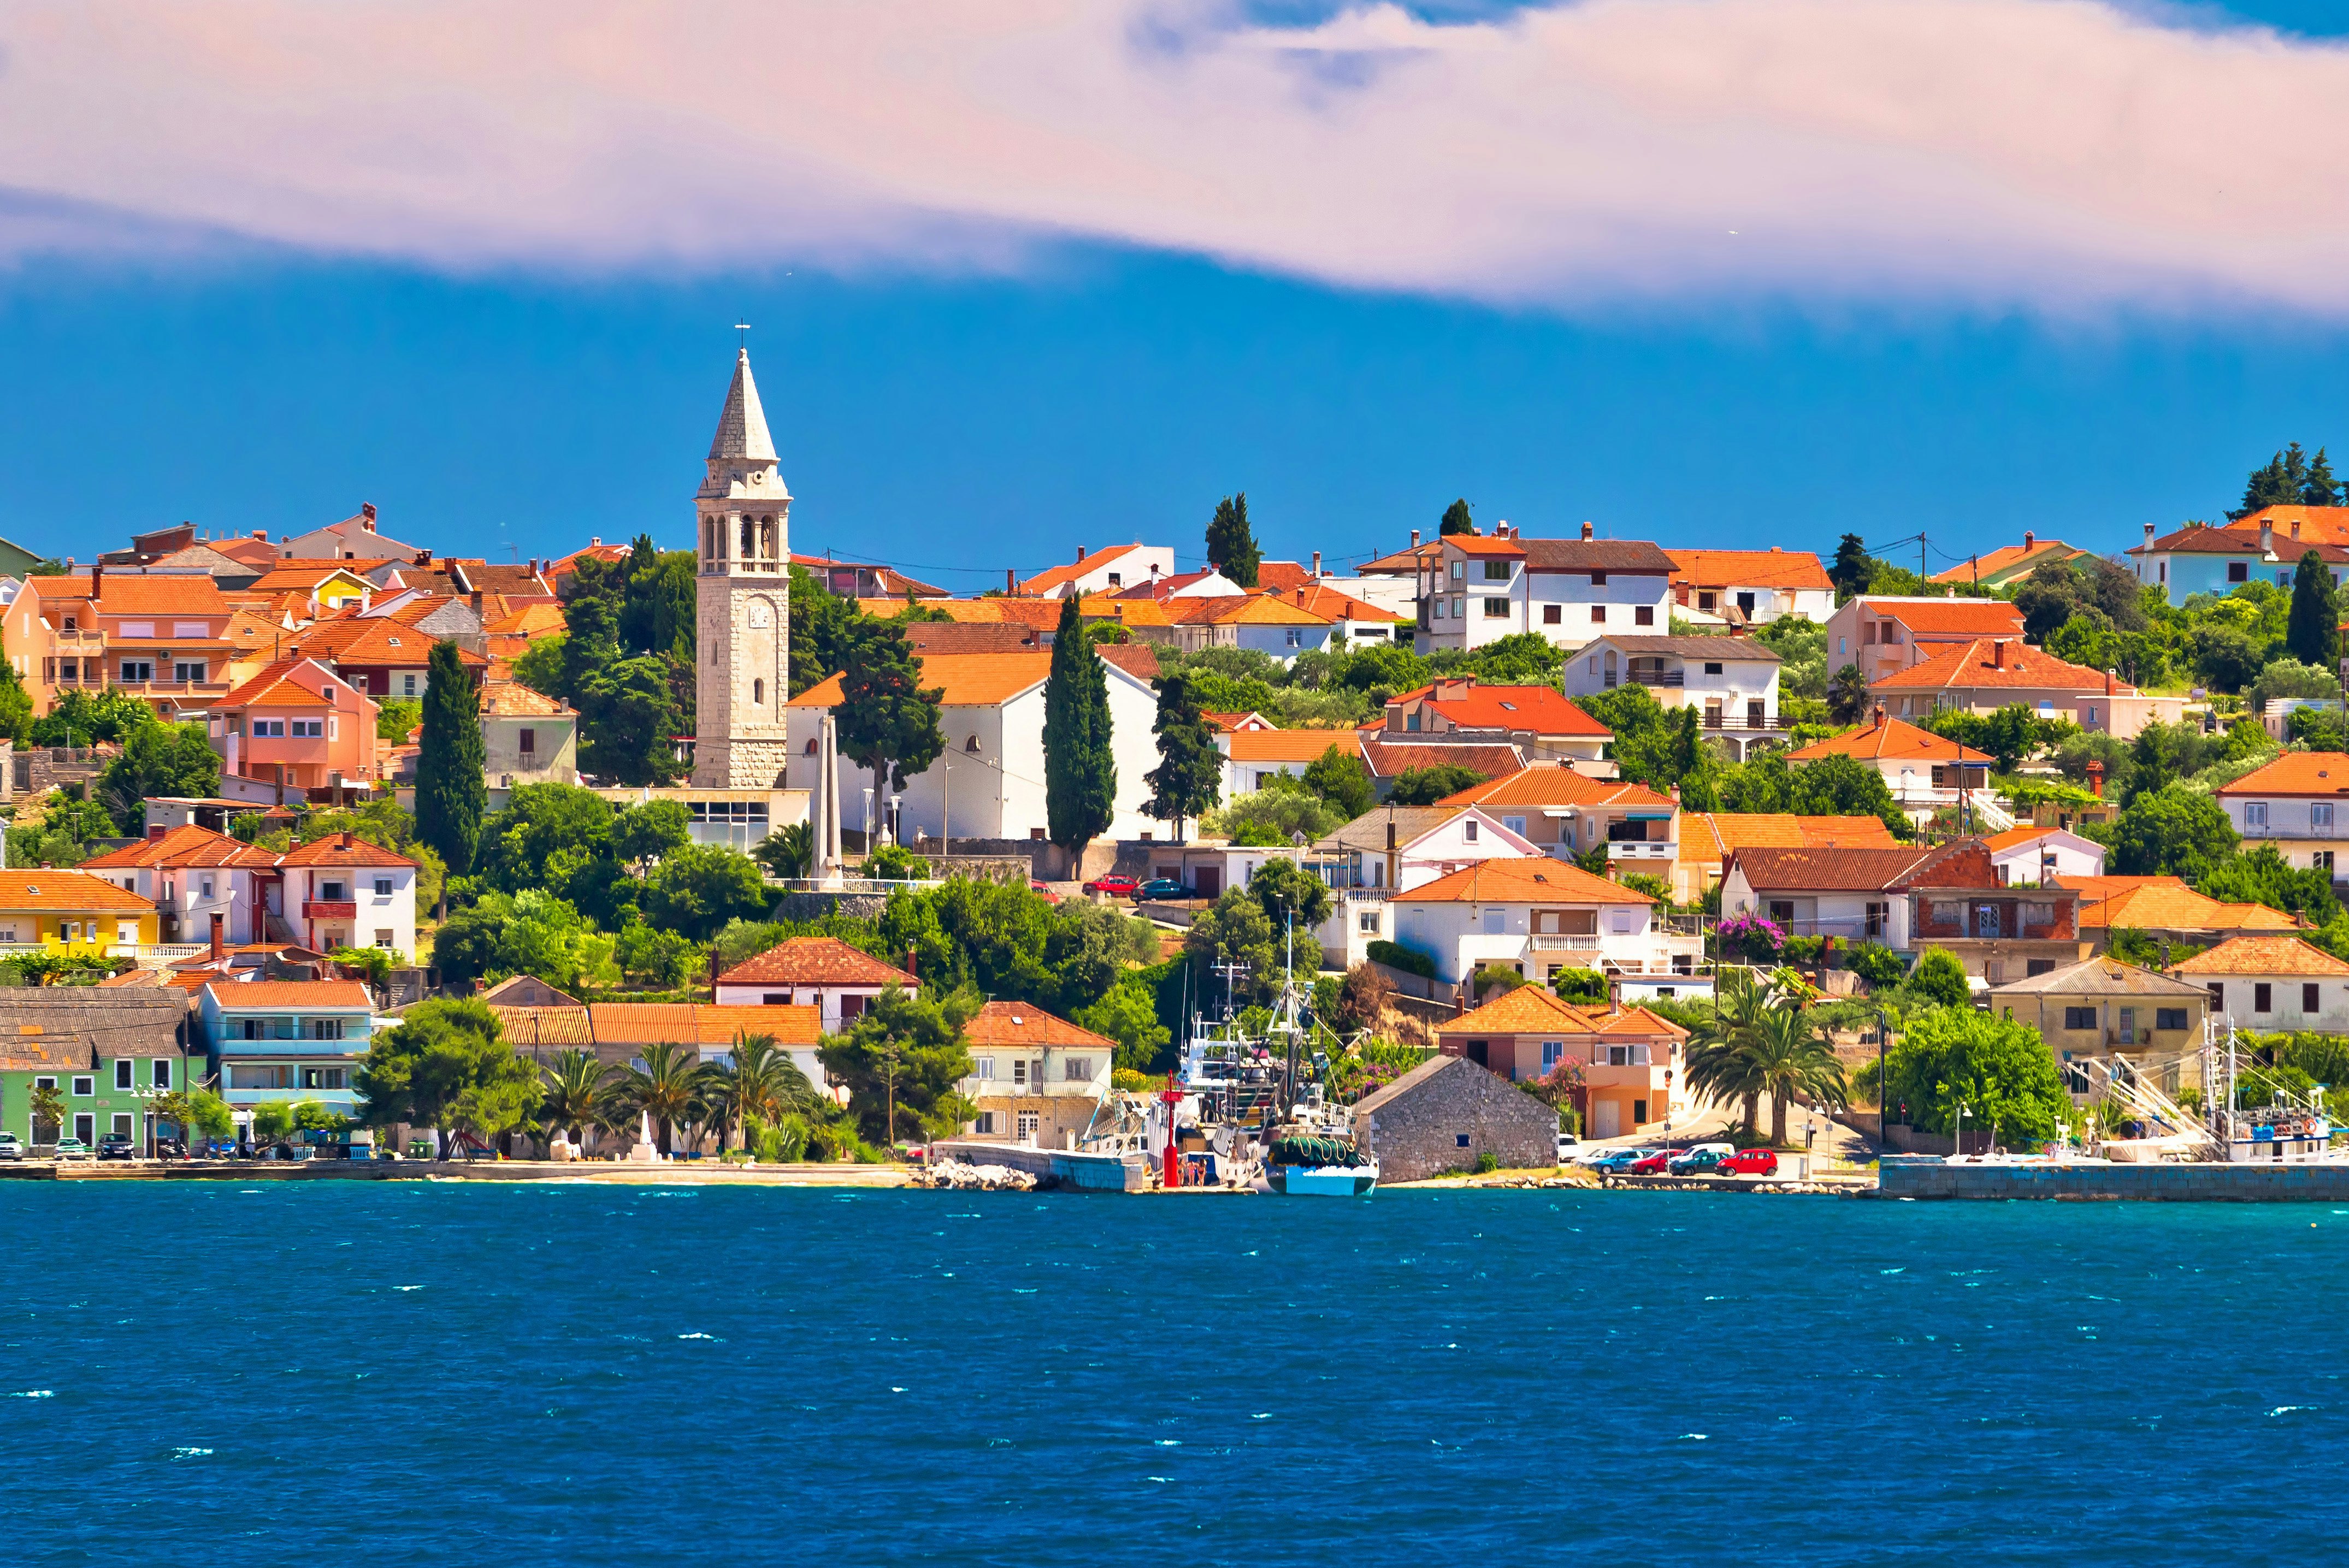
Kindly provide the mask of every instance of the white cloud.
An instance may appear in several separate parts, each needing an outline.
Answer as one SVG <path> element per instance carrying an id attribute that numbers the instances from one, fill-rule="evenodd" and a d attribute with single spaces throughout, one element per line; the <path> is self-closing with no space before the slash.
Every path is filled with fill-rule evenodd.
<path id="1" fill-rule="evenodd" d="M 2341 313 L 2349 296 L 2349 49 L 2073 0 L 1598 0 L 1437 26 L 1381 5 L 1345 11 L 1316 28 L 1268 29 L 1204 0 L 713 0 L 688 6 L 603 0 L 0 0 L 0 247 L 98 245 L 116 225 L 175 228 L 442 265 L 590 270 L 826 263 L 1008 264 L 1029 244 L 1069 236 L 1182 251 L 1347 284 L 1581 305 L 1693 295 L 2189 307 L 2217 300 Z"/>

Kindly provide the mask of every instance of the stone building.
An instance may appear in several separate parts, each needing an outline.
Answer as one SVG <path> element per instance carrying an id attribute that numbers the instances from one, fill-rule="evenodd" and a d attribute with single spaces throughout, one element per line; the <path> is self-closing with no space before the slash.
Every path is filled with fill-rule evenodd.
<path id="1" fill-rule="evenodd" d="M 707 459 L 705 479 L 698 493 L 698 723 L 692 781 L 696 786 L 734 789 L 781 787 L 788 751 L 784 706 L 788 694 L 788 513 L 790 501 L 744 349 L 739 353 L 732 381 Z"/>
<path id="2" fill-rule="evenodd" d="M 1382 1181 L 1413 1181 L 1447 1172 L 1475 1169 L 1483 1155 L 1490 1152 L 1502 1169 L 1548 1168 L 1557 1164 L 1557 1114 L 1547 1105 L 1464 1057 L 1438 1056 L 1359 1102 L 1354 1109 L 1356 1139 L 1379 1161 Z"/>

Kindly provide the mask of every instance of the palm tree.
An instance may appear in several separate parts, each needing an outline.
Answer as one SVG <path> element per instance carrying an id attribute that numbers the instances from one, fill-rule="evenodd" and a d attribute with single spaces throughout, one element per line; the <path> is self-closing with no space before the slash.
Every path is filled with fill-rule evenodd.
<path id="1" fill-rule="evenodd" d="M 1847 664 L 1833 676 L 1826 697 L 1831 719 L 1837 724 L 1858 724 L 1865 720 L 1869 712 L 1870 699 L 1865 676 L 1857 665 Z"/>
<path id="2" fill-rule="evenodd" d="M 1745 1054 L 1748 1069 L 1759 1091 L 1771 1099 L 1773 1117 L 1771 1140 L 1774 1146 L 1785 1143 L 1785 1115 L 1789 1099 L 1800 1092 L 1836 1106 L 1846 1102 L 1848 1092 L 1844 1068 L 1809 1015 L 1799 1007 L 1775 1007 L 1765 1012 Z"/>
<path id="3" fill-rule="evenodd" d="M 628 1109 L 650 1118 L 656 1125 L 657 1148 L 665 1156 L 670 1152 L 672 1128 L 694 1121 L 701 1107 L 701 1071 L 696 1059 L 673 1044 L 662 1043 L 645 1047 L 640 1065 L 627 1068 L 621 1094 Z"/>
<path id="4" fill-rule="evenodd" d="M 752 858 L 761 863 L 778 879 L 789 881 L 804 878 L 811 873 L 815 855 L 813 830 L 808 822 L 796 822 L 773 831 L 752 851 Z"/>
<path id="5" fill-rule="evenodd" d="M 772 1122 L 788 1111 L 806 1109 L 815 1102 L 816 1091 L 805 1074 L 771 1036 L 738 1034 L 729 1063 L 714 1064 L 707 1070 L 707 1094 L 719 1126 L 720 1153 L 726 1149 L 730 1132 L 755 1119 Z"/>
<path id="6" fill-rule="evenodd" d="M 546 1081 L 542 1109 L 546 1127 L 566 1130 L 576 1148 L 586 1129 L 605 1126 L 616 1108 L 616 1095 L 606 1087 L 614 1069 L 584 1048 L 571 1047 L 559 1052 L 540 1068 Z"/>
<path id="7" fill-rule="evenodd" d="M 1775 1000 L 1773 992 L 1757 979 L 1751 968 L 1719 968 L 1713 1018 L 1693 1031 L 1684 1047 L 1685 1080 L 1690 1089 L 1717 1103 L 1734 1097 L 1741 1100 L 1743 1127 L 1750 1134 L 1755 1130 L 1759 1100 L 1764 1088 L 1753 1069 L 1752 1048 Z"/>

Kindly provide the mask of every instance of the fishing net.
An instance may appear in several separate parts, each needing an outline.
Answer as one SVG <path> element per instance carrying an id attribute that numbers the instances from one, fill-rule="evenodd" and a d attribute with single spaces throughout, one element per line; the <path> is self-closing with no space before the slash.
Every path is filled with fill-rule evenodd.
<path id="1" fill-rule="evenodd" d="M 1280 1165 L 1343 1167 L 1356 1164 L 1359 1161 L 1358 1150 L 1351 1141 L 1339 1138 L 1308 1135 L 1292 1135 L 1276 1139 L 1270 1152 L 1270 1162 Z"/>

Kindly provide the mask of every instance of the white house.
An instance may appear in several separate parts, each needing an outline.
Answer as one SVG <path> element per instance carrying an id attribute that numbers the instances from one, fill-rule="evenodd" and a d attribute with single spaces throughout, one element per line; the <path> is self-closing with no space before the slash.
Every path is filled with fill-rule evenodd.
<path id="1" fill-rule="evenodd" d="M 274 882 L 262 890 L 271 912 L 295 934 L 295 939 L 314 952 L 329 953 L 339 947 L 378 947 L 411 959 L 416 949 L 415 861 L 344 831 L 298 846 L 275 858 Z"/>
<path id="2" fill-rule="evenodd" d="M 2106 854 L 2105 847 L 2067 830 L 2025 823 L 1986 839 L 2002 885 L 2036 885 L 2056 876 L 2102 876 Z"/>
<path id="3" fill-rule="evenodd" d="M 1169 621 L 1172 645 L 1187 653 L 1208 647 L 1229 647 L 1261 653 L 1285 665 L 1305 652 L 1329 651 L 1344 639 L 1340 625 L 1330 616 L 1302 607 L 1296 595 L 1242 593 L 1238 594 L 1194 597 L 1169 595 L 1160 605 Z"/>
<path id="4" fill-rule="evenodd" d="M 853 761 L 844 740 L 838 754 L 843 827 L 868 830 L 892 808 L 897 839 L 1043 839 L 1048 835 L 1042 739 L 1045 690 L 1052 655 L 1041 652 L 919 655 L 921 688 L 942 689 L 940 724 L 947 743 L 938 760 L 909 781 L 900 799 L 876 803 L 869 798 L 874 776 Z M 1142 810 L 1151 793 L 1144 776 L 1159 765 L 1155 738 L 1156 696 L 1148 681 L 1103 658 L 1112 721 L 1112 748 L 1116 767 L 1115 811 L 1103 839 L 1138 839 L 1162 825 Z M 834 675 L 788 702 L 789 786 L 813 789 L 823 715 L 843 701 L 841 676 Z"/>
<path id="5" fill-rule="evenodd" d="M 1570 861 L 1605 844 L 1618 870 L 1669 877 L 1679 851 L 1679 801 L 1638 783 L 1590 778 L 1571 768 L 1552 763 L 1534 766 L 1463 789 L 1440 804 L 1454 808 L 1473 804 L 1531 842 L 1538 852 Z"/>
<path id="6" fill-rule="evenodd" d="M 1479 967 L 1498 966 L 1543 981 L 1566 967 L 1598 968 L 1626 975 L 1687 975 L 1702 961 L 1702 937 L 1670 931 L 1653 898 L 1546 856 L 1485 861 L 1392 897 L 1397 943 L 1432 957 L 1439 981 L 1455 985 Z"/>
<path id="7" fill-rule="evenodd" d="M 717 976 L 713 999 L 719 1006 L 816 1006 L 823 1033 L 837 1033 L 843 1024 L 861 1016 L 871 1001 L 893 984 L 913 993 L 919 990 L 917 976 L 831 937 L 793 937 Z"/>
<path id="8" fill-rule="evenodd" d="M 1267 780 L 1277 774 L 1299 777 L 1334 746 L 1345 757 L 1361 758 L 1361 740 L 1351 729 L 1261 729 L 1248 728 L 1217 732 L 1214 739 L 1225 757 L 1222 799 L 1226 803 L 1263 788 Z"/>
<path id="9" fill-rule="evenodd" d="M 1050 569 L 1020 583 L 1020 592 L 1027 595 L 1057 599 L 1117 593 L 1174 575 L 1174 552 L 1170 547 L 1136 544 L 1112 546 L 1097 552 L 1080 548 L 1073 563 Z"/>
<path id="10" fill-rule="evenodd" d="M 1927 821 L 1938 809 L 1957 804 L 1967 791 L 1985 790 L 1993 758 L 1899 719 L 1888 717 L 1878 707 L 1872 724 L 1789 752 L 1785 761 L 1794 767 L 1836 756 L 1848 757 L 1880 773 L 1896 801 L 1914 819 Z"/>
<path id="11" fill-rule="evenodd" d="M 367 986 L 357 981 L 214 981 L 204 983 L 199 999 L 201 1028 L 221 1079 L 222 1096 L 239 1123 L 247 1123 L 259 1105 L 315 1100 L 337 1116 L 351 1117 L 357 1112 L 356 1074 L 367 1051 L 373 1032 L 374 1006 Z"/>
<path id="12" fill-rule="evenodd" d="M 1857 665 L 1870 684 L 1949 649 L 1984 637 L 2021 638 L 2024 633 L 2021 613 L 2008 600 L 1946 597 L 1934 598 L 1867 595 L 1851 599 L 1827 620 L 1827 665 L 1830 676 L 1847 665 Z"/>
<path id="13" fill-rule="evenodd" d="M 2245 935 L 2233 938 L 2172 965 L 2172 975 L 2206 986 L 2213 1013 L 2227 1015 L 2238 1027 L 2263 1032 L 2304 1031 L 2349 1036 L 2349 965 L 2294 935 Z"/>
<path id="14" fill-rule="evenodd" d="M 1495 859 L 1518 860 L 1544 853 L 1542 847 L 1525 836 L 1523 826 L 1506 827 L 1498 814 L 1483 809 L 1446 804 L 1424 807 L 1387 806 L 1374 810 L 1322 839 L 1313 846 L 1327 880 L 1340 891 L 1412 892 L 1463 868 Z"/>
<path id="15" fill-rule="evenodd" d="M 975 1116 L 965 1127 L 969 1137 L 1055 1148 L 1087 1130 L 1095 1109 L 1110 1090 L 1117 1041 L 1092 1033 L 1028 1003 L 996 1000 L 988 1003 L 965 1025 L 965 1040 L 972 1063 L 972 1075 L 957 1082 L 958 1091 L 975 1105 Z"/>
<path id="16" fill-rule="evenodd" d="M 1778 714 L 1780 656 L 1774 649 L 1749 637 L 1713 635 L 1676 636 L 1611 633 L 1592 640 L 1565 662 L 1561 678 L 1568 696 L 1593 696 L 1626 684 L 1646 686 L 1662 707 L 1700 709 L 1707 732 L 1717 732 L 1736 745 L 1741 754 L 1755 740 L 1784 738 Z"/>
<path id="17" fill-rule="evenodd" d="M 1763 551 L 1675 549 L 1668 552 L 1674 564 L 1671 583 L 1674 612 L 1692 620 L 1716 620 L 1734 624 L 1761 624 L 1791 615 L 1826 624 L 1835 612 L 1834 586 L 1816 553 L 1789 551 L 1775 546 Z"/>
<path id="18" fill-rule="evenodd" d="M 2196 523 L 2158 538 L 2154 524 L 2146 524 L 2144 542 L 2128 552 L 2140 585 L 2161 587 L 2173 606 L 2195 593 L 2224 594 L 2251 581 L 2289 587 L 2301 557 L 2313 549 L 2328 567 L 2336 587 L 2342 581 L 2349 552 L 2340 542 L 2339 526 L 2312 526 L 2303 520 L 2309 512 L 2349 512 L 2349 509 L 2271 508 L 2222 527 Z"/>
<path id="19" fill-rule="evenodd" d="M 190 822 L 175 828 L 150 825 L 143 840 L 88 859 L 79 869 L 114 882 L 156 903 L 160 917 L 159 940 L 166 944 L 210 941 L 212 916 L 222 917 L 223 942 L 266 941 L 254 892 L 255 872 L 266 875 L 277 858 L 274 852 Z"/>
<path id="20" fill-rule="evenodd" d="M 1475 674 L 1441 677 L 1428 686 L 1389 697 L 1385 707 L 1385 724 L 1378 738 L 1391 743 L 1440 737 L 1450 742 L 1481 741 L 1513 745 L 1526 759 L 1569 760 L 1577 766 L 1599 763 L 1614 733 L 1556 689 L 1546 686 L 1484 686 Z M 1584 770 L 1611 775 L 1611 766 Z"/>
<path id="21" fill-rule="evenodd" d="M 1672 558 L 1651 542 L 1597 540 L 1587 522 L 1579 540 L 1527 539 L 1506 523 L 1491 533 L 1445 535 L 1421 573 L 1418 633 L 1422 646 L 1433 649 L 1474 649 L 1512 634 L 1537 633 L 1558 646 L 1574 648 L 1608 631 L 1668 630 Z"/>
<path id="22" fill-rule="evenodd" d="M 2266 766 L 2218 789 L 2217 798 L 2246 846 L 2269 843 L 2293 867 L 2323 870 L 2339 880 L 2335 858 L 2344 820 L 2344 799 L 2349 796 L 2349 754 L 2328 752 L 2286 752 Z"/>

